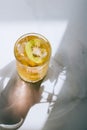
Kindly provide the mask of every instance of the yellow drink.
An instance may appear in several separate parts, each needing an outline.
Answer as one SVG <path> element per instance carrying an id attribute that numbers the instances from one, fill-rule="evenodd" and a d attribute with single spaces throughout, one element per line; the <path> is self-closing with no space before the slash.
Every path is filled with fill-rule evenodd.
<path id="1" fill-rule="evenodd" d="M 16 62 L 17 70 L 19 75 L 24 81 L 31 82 L 36 82 L 44 78 L 44 77 L 47 73 L 48 68 L 49 64 L 49 62 L 51 54 L 51 47 L 49 41 L 43 36 L 39 34 L 35 33 L 28 33 L 30 34 L 26 34 L 20 37 L 16 42 L 14 48 L 14 54 L 16 58 Z"/>

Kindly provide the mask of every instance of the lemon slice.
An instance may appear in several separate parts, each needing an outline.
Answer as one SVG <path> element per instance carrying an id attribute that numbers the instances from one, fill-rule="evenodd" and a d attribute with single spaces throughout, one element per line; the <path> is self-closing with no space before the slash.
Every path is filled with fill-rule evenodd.
<path id="1" fill-rule="evenodd" d="M 47 53 L 45 48 L 41 48 L 40 40 L 38 39 L 33 39 L 35 40 L 31 40 L 28 42 L 27 43 L 25 47 L 25 51 L 29 59 L 30 60 L 35 63 L 37 64 L 41 64 L 43 62 L 43 58 L 46 57 Z"/>

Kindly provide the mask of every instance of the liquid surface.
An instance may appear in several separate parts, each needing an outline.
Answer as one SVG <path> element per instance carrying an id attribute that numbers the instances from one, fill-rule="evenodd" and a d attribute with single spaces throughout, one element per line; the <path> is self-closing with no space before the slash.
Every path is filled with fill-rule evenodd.
<path id="1" fill-rule="evenodd" d="M 50 57 L 51 49 L 50 45 L 48 41 L 36 36 L 32 36 L 31 34 L 31 36 L 27 36 L 21 39 L 20 41 L 16 42 L 14 49 L 14 53 L 17 60 L 21 63 L 28 66 L 37 66 L 41 65 L 47 61 Z"/>

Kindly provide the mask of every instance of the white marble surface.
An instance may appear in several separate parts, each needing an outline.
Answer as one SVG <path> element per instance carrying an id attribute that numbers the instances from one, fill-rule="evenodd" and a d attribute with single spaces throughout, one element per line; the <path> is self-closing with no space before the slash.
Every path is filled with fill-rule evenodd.
<path id="1" fill-rule="evenodd" d="M 62 87 L 61 91 L 57 90 L 59 91 L 57 99 L 53 109 L 49 116 L 49 118 L 47 113 L 48 104 L 39 104 L 34 106 L 28 114 L 28 115 L 23 125 L 20 129 L 21 130 L 42 130 L 40 129 L 47 130 L 86 130 L 87 128 L 87 123 L 86 125 L 87 117 L 87 81 L 87 59 L 86 61 L 87 53 L 87 13 L 86 15 L 87 9 L 87 1 L 85 0 L 36 0 L 38 1 L 32 0 L 18 0 L 12 1 L 10 0 L 6 1 L 2 0 L 4 1 L 0 1 L 0 40 L 1 44 L 0 51 L 0 69 L 4 71 L 3 68 L 14 59 L 13 48 L 14 44 L 18 37 L 25 33 L 32 32 L 37 32 L 42 34 L 47 37 L 50 42 L 51 42 L 52 48 L 52 57 L 62 68 L 66 70 L 66 79 L 62 85 Z M 7 71 L 4 75 L 8 73 Z M 59 75 L 56 77 L 59 78 Z M 31 115 L 34 114 L 33 116 Z"/>

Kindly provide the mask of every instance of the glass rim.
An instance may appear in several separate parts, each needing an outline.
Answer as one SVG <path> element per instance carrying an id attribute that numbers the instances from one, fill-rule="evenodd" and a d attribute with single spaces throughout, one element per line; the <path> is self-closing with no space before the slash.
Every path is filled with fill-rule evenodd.
<path id="1" fill-rule="evenodd" d="M 26 33 L 22 35 L 16 40 L 15 44 L 19 42 L 21 39 L 26 37 L 29 36 L 34 35 L 32 36 L 37 36 L 41 38 L 49 43 L 50 47 L 51 48 L 50 42 L 49 41 L 46 37 L 39 33 L 29 32 L 31 33 Z"/>

